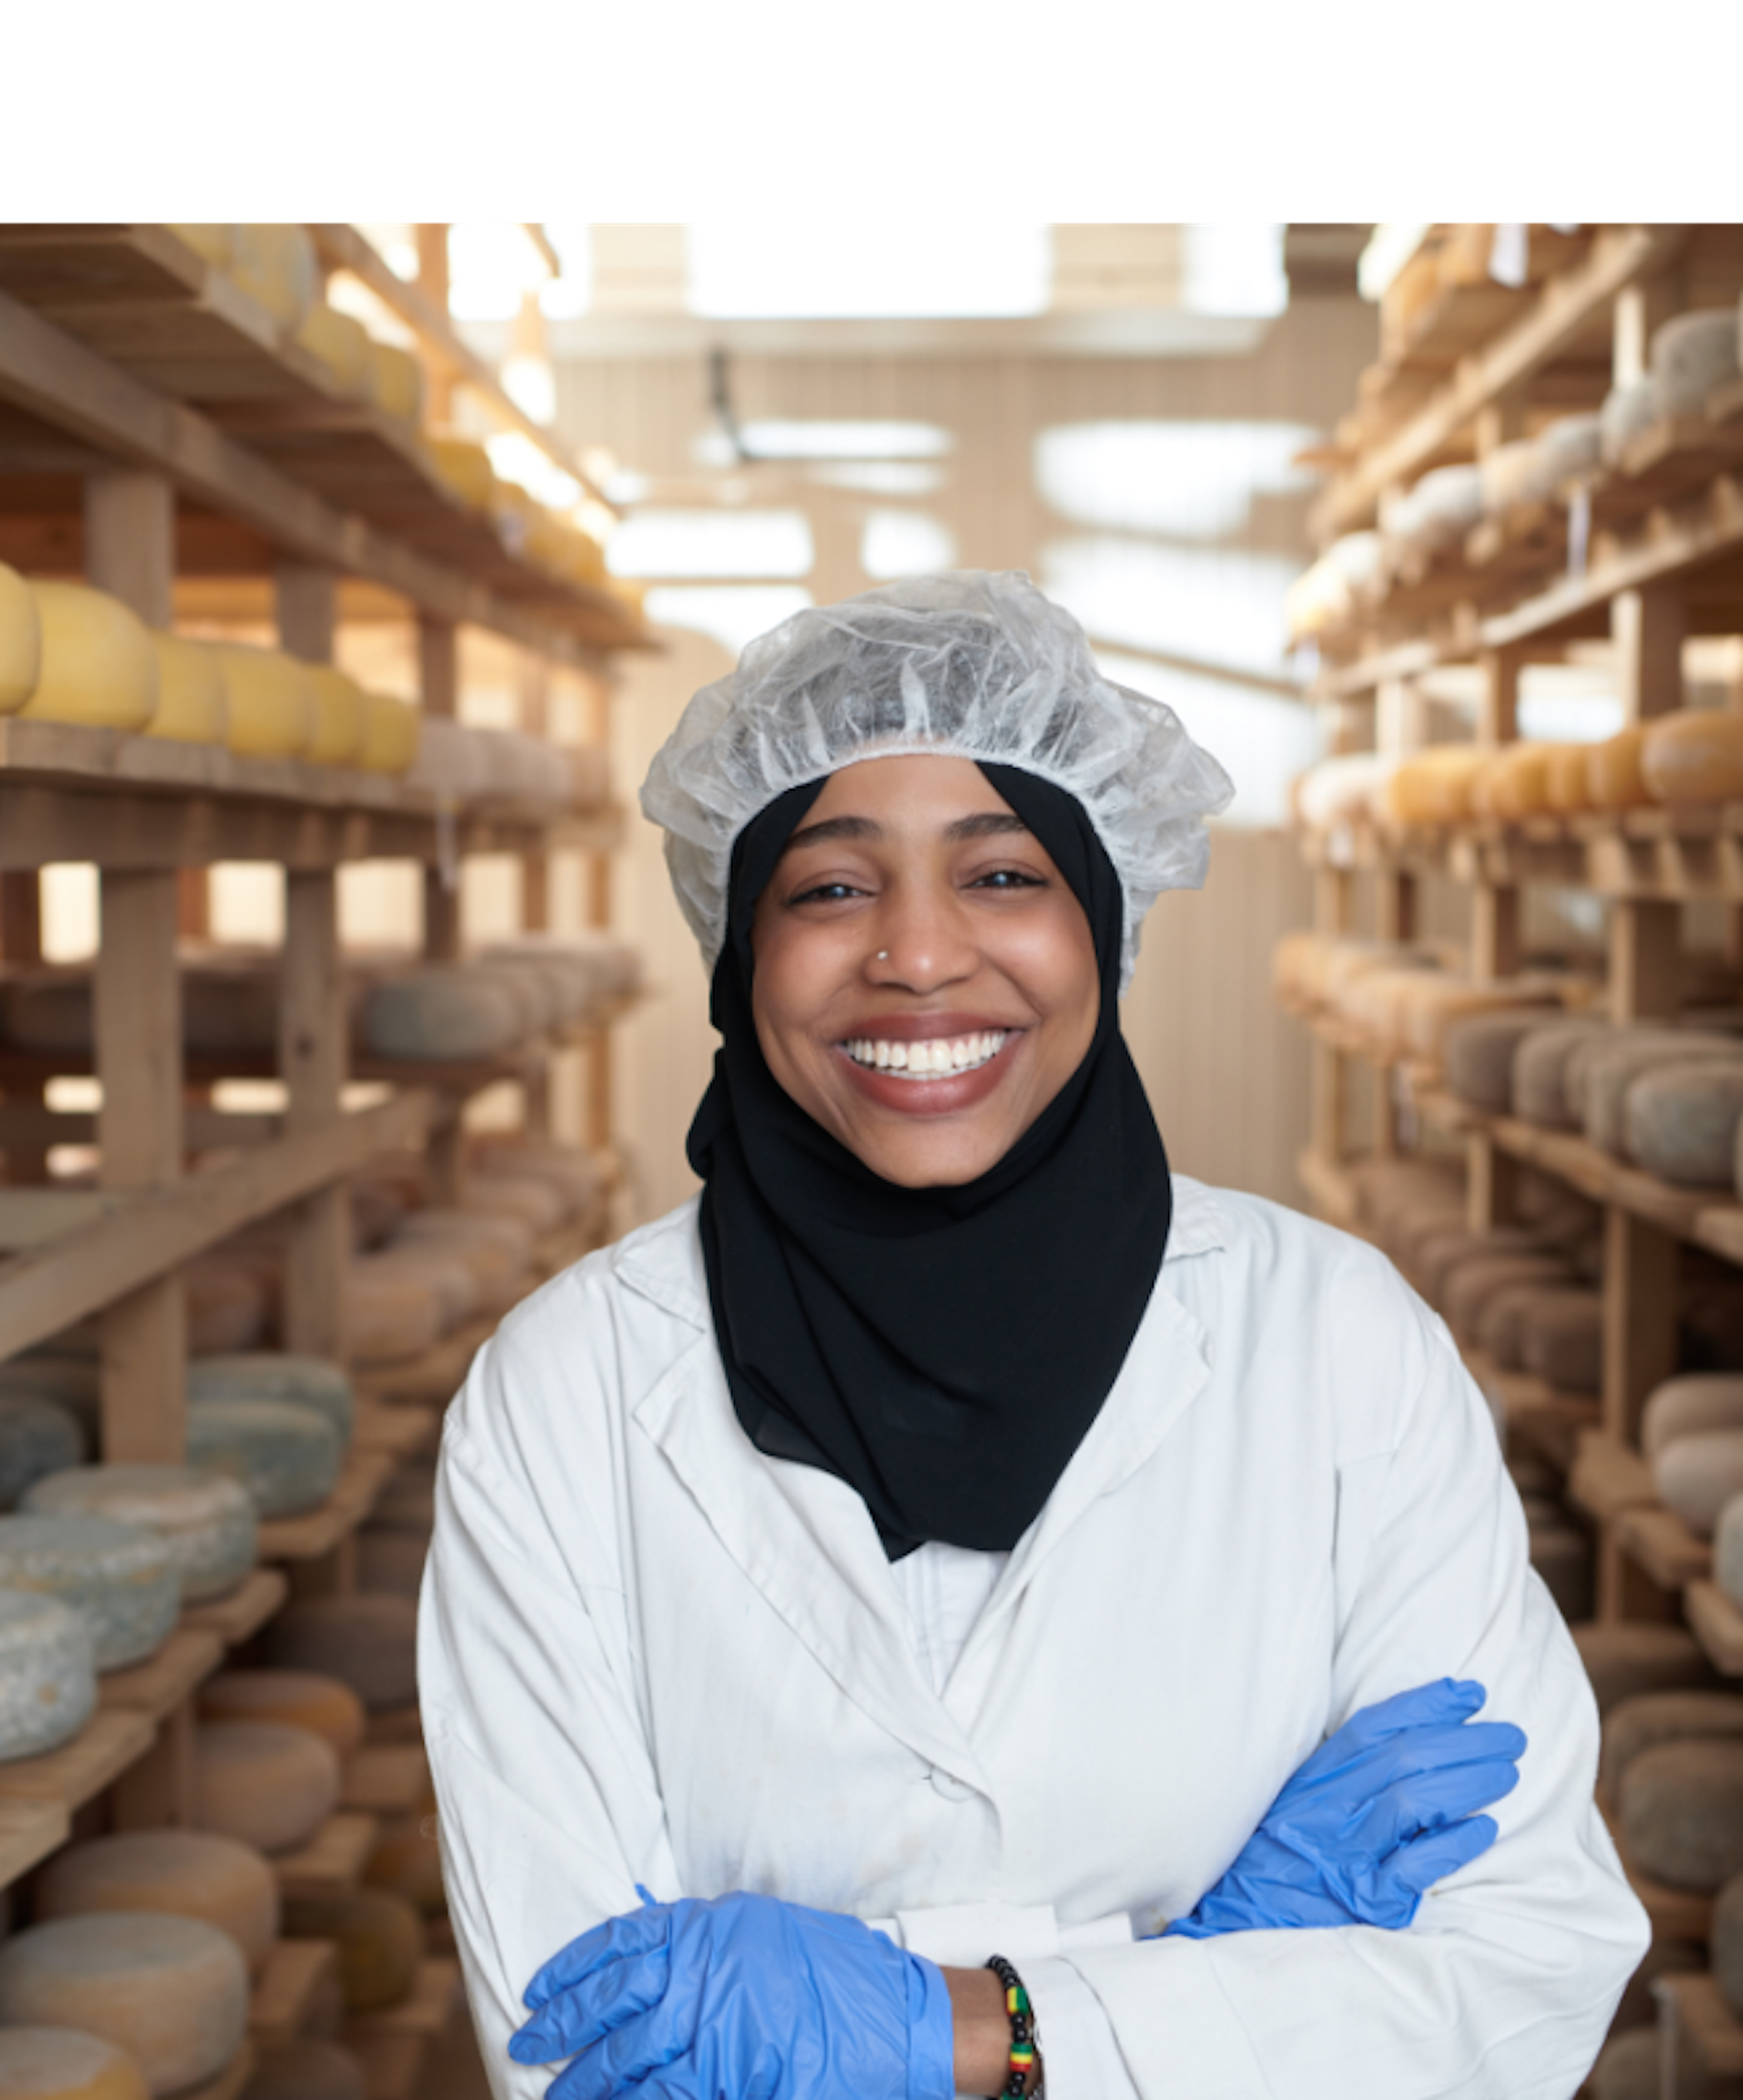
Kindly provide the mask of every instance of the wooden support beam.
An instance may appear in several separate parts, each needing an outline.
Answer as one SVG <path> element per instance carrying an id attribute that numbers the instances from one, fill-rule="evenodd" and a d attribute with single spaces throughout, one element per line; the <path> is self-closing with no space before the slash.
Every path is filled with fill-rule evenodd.
<path id="1" fill-rule="evenodd" d="M 280 986 L 280 1071 L 288 1089 L 285 1125 L 287 1136 L 323 1129 L 338 1122 L 347 1068 L 346 1017 L 338 929 L 336 877 L 324 872 L 289 872 L 286 877 L 286 919 Z M 298 1204 L 290 1215 L 285 1246 L 283 1339 L 287 1348 L 343 1361 L 346 1352 L 344 1278 L 351 1253 L 348 1189 L 341 1182 L 320 1189 Z"/>
<path id="2" fill-rule="evenodd" d="M 1639 1419 L 1647 1396 L 1678 1368 L 1678 1242 L 1671 1234 L 1613 1204 L 1605 1207 L 1603 1298 L 1604 1330 L 1604 1424 L 1611 1435 L 1637 1446 Z"/>
<path id="3" fill-rule="evenodd" d="M 337 625 L 338 580 L 333 570 L 297 562 L 280 562 L 274 571 L 274 598 L 280 647 L 307 664 L 323 664 L 332 662 Z"/>
<path id="4" fill-rule="evenodd" d="M 85 572 L 95 586 L 122 600 L 151 628 L 166 630 L 172 623 L 175 545 L 174 497 L 171 482 L 158 473 L 117 470 L 87 477 L 84 490 Z"/>
<path id="5" fill-rule="evenodd" d="M 33 965 L 42 960 L 39 875 L 33 869 L 0 872 L 0 960 L 15 965 Z M 42 1186 L 50 1180 L 46 1145 L 22 1142 L 7 1145 L 5 1163 L 7 1179 L 15 1185 Z M 7 1090 L 8 1099 L 40 1106 L 44 1096 L 41 1081 L 16 1083 Z"/>

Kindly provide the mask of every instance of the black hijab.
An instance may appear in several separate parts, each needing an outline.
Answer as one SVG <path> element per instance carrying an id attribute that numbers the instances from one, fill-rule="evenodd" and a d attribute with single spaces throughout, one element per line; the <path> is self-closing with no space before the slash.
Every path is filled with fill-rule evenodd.
<path id="1" fill-rule="evenodd" d="M 825 784 L 820 779 L 788 791 L 746 826 L 733 850 L 726 942 L 713 975 L 712 1014 L 724 1041 L 688 1138 L 689 1162 L 705 1183 L 699 1222 L 714 1323 L 737 1417 L 759 1449 L 833 1472 L 862 1495 L 892 1560 L 930 1539 L 984 1550 L 1010 1549 L 1035 1519 L 1101 1408 L 1145 1312 L 1163 1260 L 1172 1212 L 1169 1171 L 1161 1137 L 1118 1021 L 1123 895 L 1114 867 L 1079 803 L 1038 775 L 987 762 L 981 770 L 1048 853 L 1088 916 L 1101 977 L 1097 1029 L 1081 1065 L 1022 1137 L 987 1173 L 968 1185 L 910 1189 L 881 1179 L 807 1114 L 777 1083 L 762 1057 L 752 1017 L 751 929 L 756 906 L 791 836 Z"/>

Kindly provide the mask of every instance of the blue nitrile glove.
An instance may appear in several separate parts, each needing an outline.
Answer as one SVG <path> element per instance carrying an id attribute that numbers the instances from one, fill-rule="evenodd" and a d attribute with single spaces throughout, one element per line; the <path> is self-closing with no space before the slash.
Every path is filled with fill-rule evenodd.
<path id="1" fill-rule="evenodd" d="M 1243 1930 L 1369 1925 L 1397 1930 L 1411 1923 L 1425 1890 L 1488 1850 L 1498 1833 L 1493 1818 L 1472 1812 L 1505 1797 L 1517 1783 L 1516 1761 L 1526 1747 L 1524 1732 L 1511 1724 L 1471 1723 L 1487 1696 L 1480 1684 L 1444 1679 L 1361 1710 L 1331 1736 L 1289 1780 L 1233 1865 L 1188 1917 L 1172 1922 L 1166 1931 L 1198 1939 Z"/>
<path id="2" fill-rule="evenodd" d="M 551 2083 L 547 2100 L 604 2100 L 629 2088 L 652 2100 L 952 2100 L 954 2024 L 942 1972 L 853 1917 L 797 1906 L 766 1895 L 734 1892 L 711 1900 L 678 1899 L 608 1920 L 574 1940 L 537 1973 L 524 1996 L 534 2015 L 509 2043 L 514 2061 L 531 2065 L 576 2057 Z"/>

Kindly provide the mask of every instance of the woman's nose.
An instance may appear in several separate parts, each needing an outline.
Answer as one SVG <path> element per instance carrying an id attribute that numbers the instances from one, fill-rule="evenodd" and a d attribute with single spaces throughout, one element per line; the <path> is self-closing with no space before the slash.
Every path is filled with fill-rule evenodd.
<path id="1" fill-rule="evenodd" d="M 941 896 L 929 888 L 892 896 L 879 913 L 867 971 L 874 984 L 926 993 L 973 974 L 980 955 L 964 913 L 950 893 Z"/>

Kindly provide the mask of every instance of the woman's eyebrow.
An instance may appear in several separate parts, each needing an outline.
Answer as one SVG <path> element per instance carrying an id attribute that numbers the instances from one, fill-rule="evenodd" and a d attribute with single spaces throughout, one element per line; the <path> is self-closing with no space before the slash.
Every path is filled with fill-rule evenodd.
<path id="1" fill-rule="evenodd" d="M 821 821 L 794 832 L 783 852 L 843 840 L 867 841 L 883 838 L 883 828 L 874 820 L 865 818 L 845 816 Z M 1015 813 L 988 811 L 958 818 L 945 827 L 943 836 L 947 843 L 960 843 L 988 836 L 1026 833 L 1029 827 Z"/>

